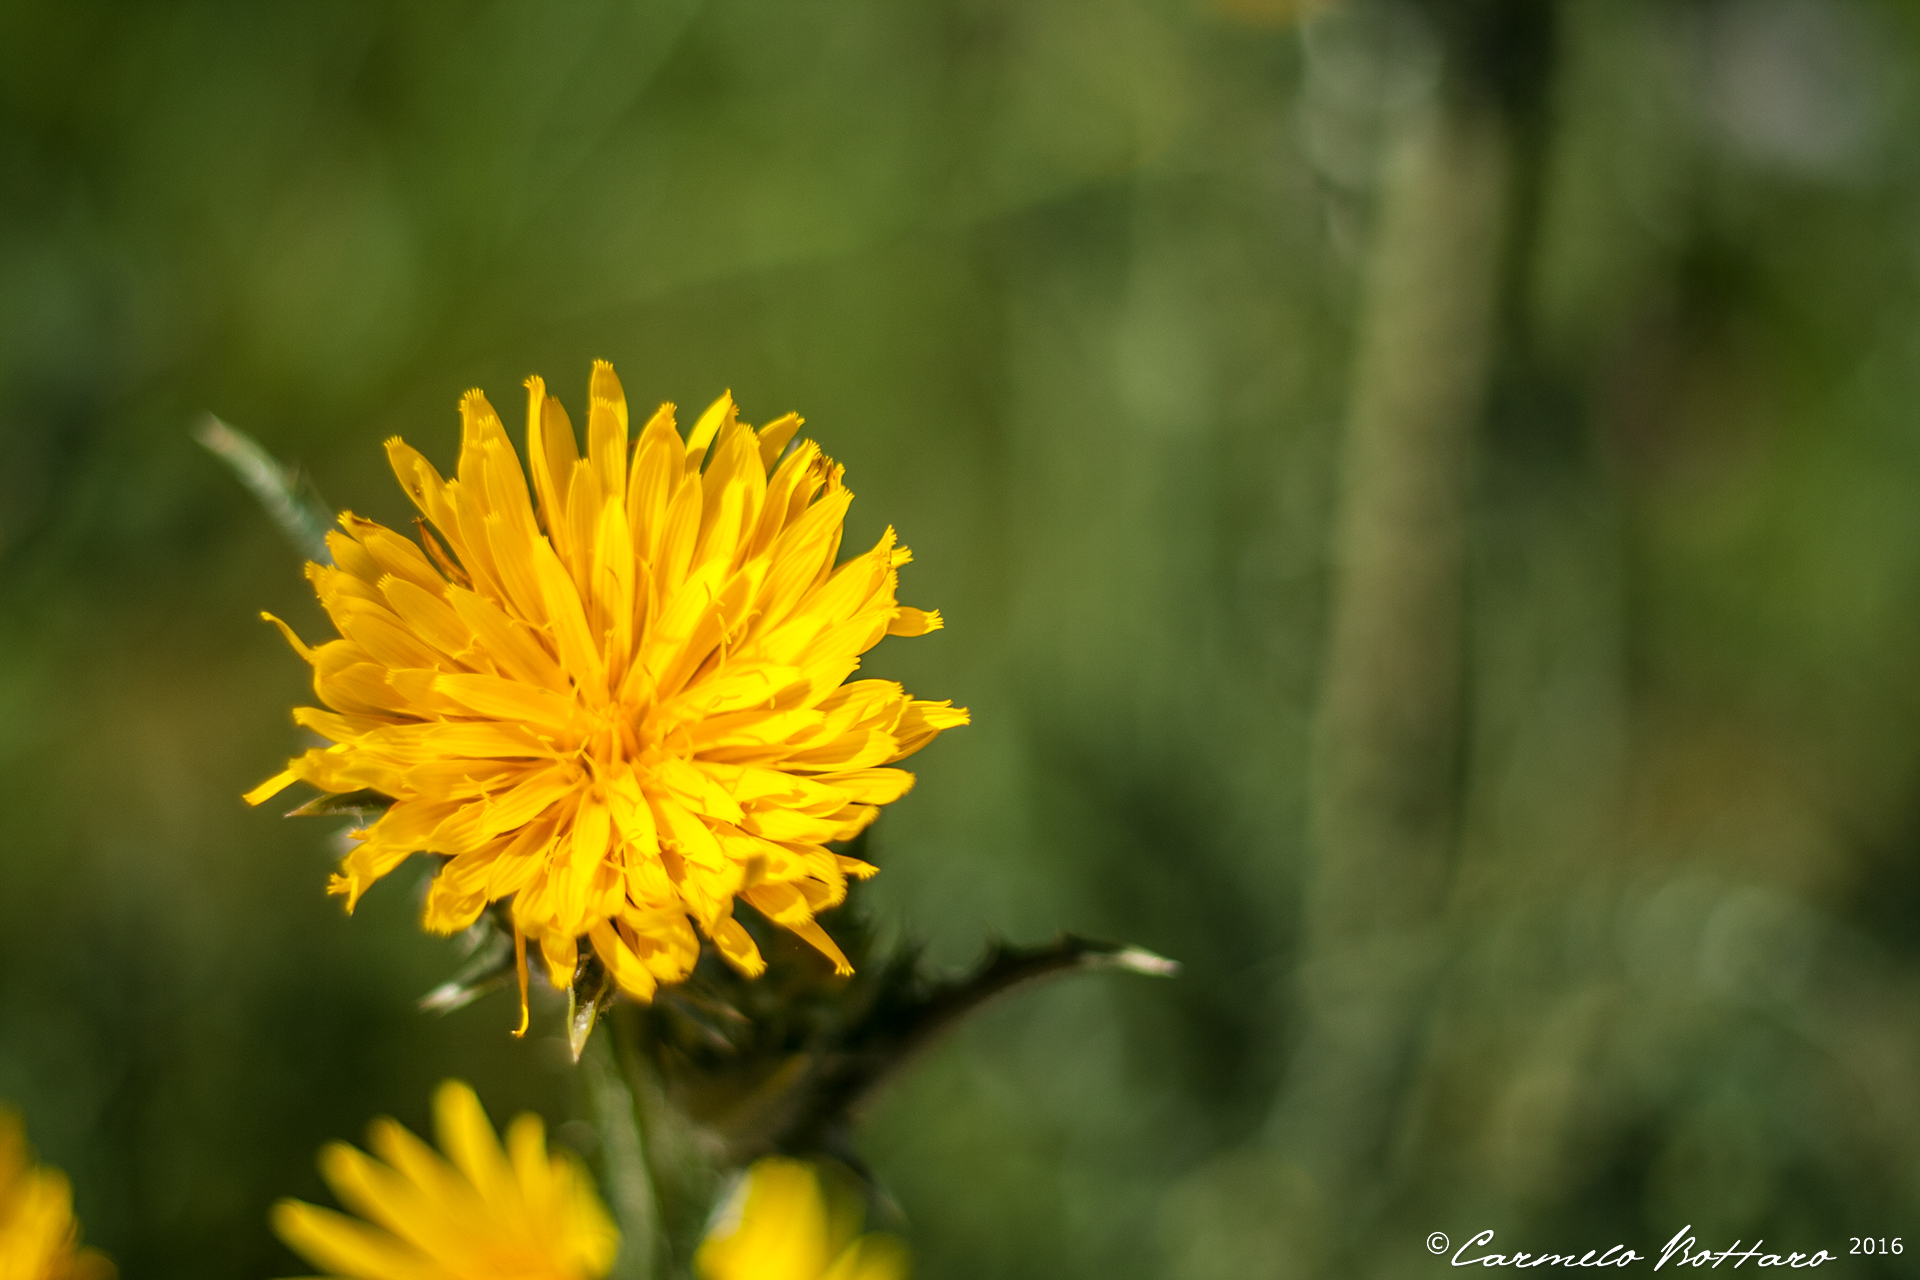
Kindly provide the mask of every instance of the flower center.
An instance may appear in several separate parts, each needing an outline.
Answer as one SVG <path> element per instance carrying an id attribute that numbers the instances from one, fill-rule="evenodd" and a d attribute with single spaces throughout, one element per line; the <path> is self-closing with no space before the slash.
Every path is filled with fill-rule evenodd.
<path id="1" fill-rule="evenodd" d="M 602 707 L 595 716 L 593 726 L 577 749 L 576 758 L 584 774 L 593 780 L 597 792 L 629 768 L 644 777 L 651 774 L 665 752 L 658 724 L 641 708 L 615 702 Z"/>

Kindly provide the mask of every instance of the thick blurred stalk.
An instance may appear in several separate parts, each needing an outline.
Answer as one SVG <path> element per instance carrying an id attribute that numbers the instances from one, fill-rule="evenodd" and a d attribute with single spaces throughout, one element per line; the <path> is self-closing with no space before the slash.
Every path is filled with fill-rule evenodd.
<path id="1" fill-rule="evenodd" d="M 652 1280 L 665 1247 L 659 1237 L 659 1211 L 647 1162 L 635 1099 L 623 1075 L 611 1035 L 603 1035 L 589 1042 L 580 1062 L 592 1122 L 601 1142 L 605 1197 L 621 1233 L 621 1247 L 609 1280 Z"/>
<path id="2" fill-rule="evenodd" d="M 1425 1009 L 1441 959 L 1440 915 L 1455 838 L 1461 726 L 1467 480 L 1493 358 L 1496 311 L 1503 291 L 1513 163 L 1508 115 L 1448 47 L 1439 84 L 1407 114 L 1387 158 L 1365 288 L 1343 455 L 1331 617 L 1315 746 L 1311 818 L 1317 861 L 1307 894 L 1306 952 L 1298 983 L 1303 1035 L 1273 1135 L 1342 1224 L 1359 1231 L 1391 1188 L 1392 1141 L 1403 1128 Z"/>

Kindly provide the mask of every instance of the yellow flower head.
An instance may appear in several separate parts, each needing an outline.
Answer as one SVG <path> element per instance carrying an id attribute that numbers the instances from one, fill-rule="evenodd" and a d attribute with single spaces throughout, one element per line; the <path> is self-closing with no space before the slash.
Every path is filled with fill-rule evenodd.
<path id="1" fill-rule="evenodd" d="M 0 1109 L 0 1280 L 112 1280 L 114 1266 L 98 1251 L 79 1248 L 79 1225 L 72 1212 L 70 1184 L 61 1172 L 32 1164 L 21 1124 L 13 1113 Z"/>
<path id="2" fill-rule="evenodd" d="M 772 1157 L 756 1162 L 720 1222 L 701 1244 L 694 1262 L 701 1280 L 903 1280 L 909 1269 L 907 1251 L 896 1238 L 881 1234 L 859 1235 L 859 1213 L 848 1205 L 830 1206 L 813 1169 L 802 1162 Z"/>
<path id="3" fill-rule="evenodd" d="M 540 1118 L 526 1113 L 511 1123 L 504 1151 L 475 1094 L 464 1082 L 446 1081 L 434 1097 L 436 1128 L 445 1159 L 392 1119 L 379 1119 L 371 1127 L 370 1144 L 378 1160 L 342 1143 L 329 1144 L 320 1154 L 321 1171 L 339 1199 L 367 1222 L 294 1200 L 282 1200 L 273 1209 L 273 1228 L 289 1246 L 330 1275 L 358 1280 L 597 1280 L 611 1269 L 620 1238 L 583 1168 L 570 1156 L 549 1156 Z"/>
<path id="4" fill-rule="evenodd" d="M 939 615 L 896 603 L 897 569 L 910 558 L 890 528 L 870 551 L 835 566 L 849 494 L 839 468 L 807 440 L 786 451 L 801 421 L 791 414 L 756 431 L 738 421 L 729 395 L 708 408 L 683 442 L 668 404 L 653 415 L 630 450 L 626 401 L 611 366 L 593 366 L 585 457 L 564 411 L 536 377 L 528 382 L 527 479 L 496 414 L 478 390 L 462 398 L 463 436 L 457 478 L 449 480 L 397 437 L 387 443 L 392 466 L 422 516 L 419 544 L 348 512 L 329 539 L 335 564 L 307 572 L 343 638 L 309 649 L 280 624 L 314 670 L 316 696 L 330 709 L 300 708 L 294 718 L 335 744 L 309 751 L 247 798 L 257 804 L 298 778 L 332 794 L 371 790 L 394 803 L 362 832 L 330 888 L 349 902 L 416 850 L 448 855 L 426 901 L 425 926 L 446 933 L 471 925 L 488 903 L 510 897 L 517 936 L 537 939 L 557 987 L 570 984 L 585 939 L 624 991 L 641 998 L 688 973 L 699 953 L 694 924 L 749 976 L 765 965 L 732 911 L 739 897 L 851 970 L 813 915 L 843 900 L 846 879 L 875 869 L 824 847 L 853 837 L 912 785 L 912 774 L 888 766 L 969 717 L 949 703 L 914 700 L 895 682 L 847 679 L 884 634 L 919 635 L 941 626 Z"/>

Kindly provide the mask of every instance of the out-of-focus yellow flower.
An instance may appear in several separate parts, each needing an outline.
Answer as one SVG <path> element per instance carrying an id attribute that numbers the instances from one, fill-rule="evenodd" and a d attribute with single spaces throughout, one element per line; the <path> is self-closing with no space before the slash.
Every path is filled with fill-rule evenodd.
<path id="1" fill-rule="evenodd" d="M 908 1252 L 898 1239 L 878 1232 L 861 1236 L 859 1206 L 844 1202 L 830 1203 L 814 1170 L 802 1161 L 770 1157 L 755 1164 L 695 1256 L 695 1268 L 703 1280 L 902 1280 L 910 1270 Z"/>
<path id="2" fill-rule="evenodd" d="M 436 1128 L 444 1159 L 397 1122 L 382 1117 L 371 1126 L 369 1143 L 379 1160 L 341 1142 L 328 1145 L 320 1154 L 321 1171 L 339 1199 L 366 1222 L 295 1200 L 283 1200 L 273 1209 L 273 1227 L 287 1244 L 330 1275 L 358 1280 L 596 1280 L 611 1269 L 620 1239 L 585 1170 L 570 1156 L 548 1154 L 541 1120 L 527 1113 L 510 1125 L 504 1151 L 473 1091 L 461 1081 L 442 1083 L 434 1098 Z"/>
<path id="3" fill-rule="evenodd" d="M 336 744 L 309 751 L 246 798 L 257 804 L 298 778 L 331 793 L 377 792 L 394 803 L 359 835 L 330 889 L 353 902 L 415 850 L 448 855 L 426 901 L 425 926 L 449 933 L 471 925 L 488 903 L 510 897 L 517 940 L 537 939 L 556 986 L 570 985 L 584 940 L 627 993 L 642 999 L 688 973 L 699 953 L 694 924 L 749 976 L 765 964 L 732 910 L 739 897 L 852 971 L 813 915 L 843 900 L 846 879 L 875 869 L 824 847 L 853 837 L 912 785 L 912 774 L 889 766 L 969 717 L 949 703 L 914 700 L 896 682 L 847 679 L 884 634 L 915 636 L 940 627 L 940 617 L 896 602 L 897 569 L 910 558 L 890 528 L 871 551 L 834 566 L 850 495 L 839 468 L 808 440 L 783 453 L 802 421 L 791 414 L 757 430 L 738 422 L 730 395 L 710 406 L 683 442 L 664 404 L 629 449 L 627 404 L 611 366 L 598 362 L 592 373 L 585 458 L 561 404 L 529 380 L 528 481 L 496 414 L 478 390 L 462 398 L 463 437 L 457 479 L 447 480 L 397 437 L 387 443 L 394 471 L 422 514 L 419 544 L 348 512 L 329 539 L 335 564 L 307 572 L 343 638 L 310 649 L 280 624 L 313 671 L 323 709 L 299 708 L 294 718 Z"/>
<path id="4" fill-rule="evenodd" d="M 0 1108 L 0 1280 L 110 1280 L 115 1269 L 101 1252 L 79 1247 L 79 1225 L 72 1212 L 70 1183 L 61 1172 L 33 1164 L 19 1119 L 11 1112 Z"/>

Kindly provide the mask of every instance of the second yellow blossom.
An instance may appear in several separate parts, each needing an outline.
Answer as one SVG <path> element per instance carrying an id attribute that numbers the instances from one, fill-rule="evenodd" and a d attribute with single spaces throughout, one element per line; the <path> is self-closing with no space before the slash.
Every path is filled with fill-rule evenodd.
<path id="1" fill-rule="evenodd" d="M 79 1226 L 73 1214 L 70 1183 L 59 1171 L 35 1165 L 29 1155 L 21 1123 L 11 1112 L 0 1110 L 0 1280 L 113 1280 L 114 1268 L 102 1253 L 79 1247 Z"/>

